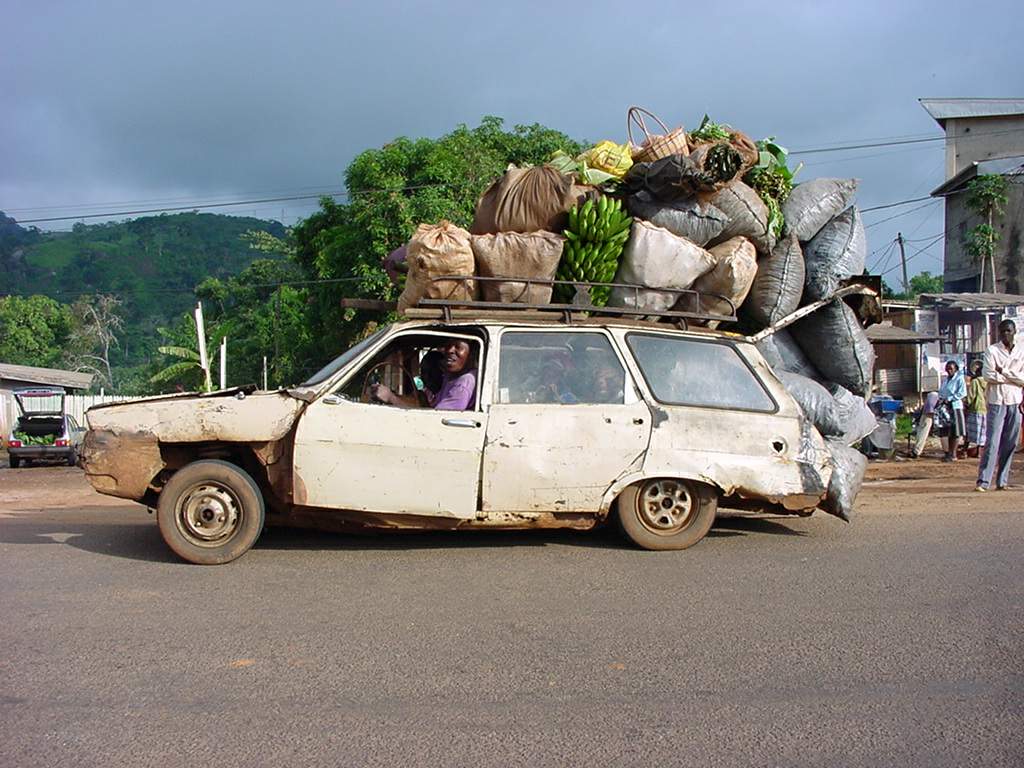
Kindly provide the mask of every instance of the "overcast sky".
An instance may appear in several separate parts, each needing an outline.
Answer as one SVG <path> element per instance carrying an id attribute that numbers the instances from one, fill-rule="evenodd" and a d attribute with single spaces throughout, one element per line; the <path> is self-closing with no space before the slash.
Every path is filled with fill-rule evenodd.
<path id="1" fill-rule="evenodd" d="M 512 124 L 538 122 L 579 138 L 624 140 L 627 106 L 641 104 L 675 125 L 695 126 L 705 112 L 758 138 L 772 134 L 793 151 L 897 137 L 942 136 L 938 126 L 917 103 L 921 97 L 1024 97 L 1024 3 L 975 1 L 767 3 L 547 2 L 238 2 L 50 2 L 3 0 L 4 43 L 0 50 L 0 209 L 19 220 L 339 190 L 344 168 L 357 153 L 402 135 L 435 137 L 492 113 Z M 923 196 L 945 180 L 942 142 L 797 156 L 807 164 L 798 177 L 853 176 L 863 179 L 858 201 L 863 208 Z M 941 204 L 936 203 L 868 213 L 869 267 L 891 269 L 896 261 L 881 262 L 898 229 L 912 240 L 910 271 L 941 271 L 941 242 L 915 253 L 942 229 Z M 213 209 L 293 222 L 317 207 L 312 201 Z M 53 222 L 40 228 L 67 228 L 71 223 Z M 885 276 L 895 285 L 899 270 Z"/>

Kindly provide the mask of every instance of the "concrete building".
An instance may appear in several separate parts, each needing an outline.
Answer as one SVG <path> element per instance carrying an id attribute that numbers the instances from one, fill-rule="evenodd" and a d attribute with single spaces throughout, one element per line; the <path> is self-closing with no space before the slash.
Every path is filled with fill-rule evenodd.
<path id="1" fill-rule="evenodd" d="M 1024 161 L 1024 99 L 921 99 L 920 103 L 946 132 L 946 163 L 945 182 L 931 194 L 945 199 L 944 289 L 950 292 L 986 292 L 1010 294 L 1024 293 Z M 967 187 L 975 177 L 988 174 L 1002 174 L 1008 181 L 1008 201 L 1004 213 L 993 222 L 999 237 L 995 258 L 995 286 L 982 265 L 967 252 L 967 235 L 972 228 L 984 222 L 966 206 Z"/>

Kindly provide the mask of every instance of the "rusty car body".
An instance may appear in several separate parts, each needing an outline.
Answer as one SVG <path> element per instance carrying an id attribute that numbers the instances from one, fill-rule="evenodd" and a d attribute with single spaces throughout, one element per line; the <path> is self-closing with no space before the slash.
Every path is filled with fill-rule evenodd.
<path id="1" fill-rule="evenodd" d="M 592 528 L 617 515 L 628 537 L 646 549 L 678 549 L 697 543 L 710 527 L 718 506 L 809 515 L 826 495 L 832 467 L 827 446 L 747 336 L 635 320 L 500 318 L 482 313 L 477 317 L 408 320 L 386 327 L 349 350 L 301 386 L 271 392 L 239 388 L 204 394 L 180 394 L 90 408 L 82 460 L 89 482 L 102 493 L 134 500 L 155 509 L 164 540 L 184 559 L 198 563 L 227 563 L 251 548 L 265 523 L 332 529 Z M 466 340 L 477 359 L 475 401 L 464 412 L 384 405 L 367 396 L 369 380 L 384 376 L 394 389 L 415 396 L 419 377 L 412 375 L 429 350 L 451 337 Z"/>

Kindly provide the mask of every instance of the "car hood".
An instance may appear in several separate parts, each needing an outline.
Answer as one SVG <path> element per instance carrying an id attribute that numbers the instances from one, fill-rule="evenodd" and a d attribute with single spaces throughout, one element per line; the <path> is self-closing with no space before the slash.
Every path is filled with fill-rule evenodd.
<path id="1" fill-rule="evenodd" d="M 162 442 L 196 442 L 211 441 L 254 442 L 278 440 L 286 435 L 306 403 L 282 391 L 260 391 L 249 393 L 245 389 L 237 388 L 206 394 L 186 393 L 97 406 L 87 410 L 86 417 L 90 429 L 126 433 L 150 433 Z"/>

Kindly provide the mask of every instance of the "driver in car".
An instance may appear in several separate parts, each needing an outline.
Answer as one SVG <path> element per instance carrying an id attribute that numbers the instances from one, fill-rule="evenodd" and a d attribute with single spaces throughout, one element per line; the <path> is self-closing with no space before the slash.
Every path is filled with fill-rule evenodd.
<path id="1" fill-rule="evenodd" d="M 473 409 L 477 373 L 474 346 L 464 339 L 449 339 L 440 349 L 442 355 L 441 360 L 442 377 L 440 387 L 436 393 L 424 386 L 423 392 L 428 402 L 433 409 L 460 411 Z M 384 384 L 376 383 L 371 386 L 371 395 L 378 401 L 396 406 L 414 407 L 418 405 L 415 395 L 402 396 L 397 394 Z"/>

